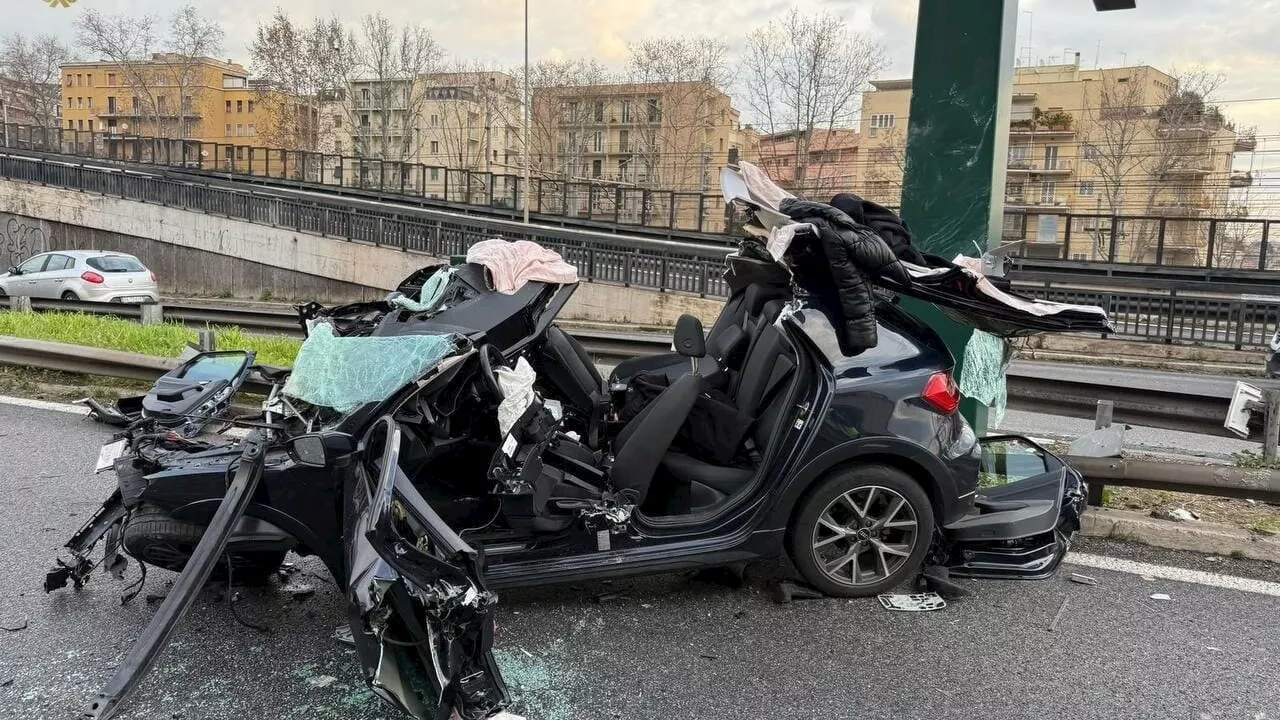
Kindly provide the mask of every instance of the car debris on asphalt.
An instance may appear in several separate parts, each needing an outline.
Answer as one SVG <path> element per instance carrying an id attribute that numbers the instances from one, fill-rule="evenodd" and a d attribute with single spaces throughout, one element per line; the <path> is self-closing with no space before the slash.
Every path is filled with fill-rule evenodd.
<path id="1" fill-rule="evenodd" d="M 919 593 L 915 594 L 883 594 L 876 596 L 885 609 L 895 611 L 916 612 L 940 610 L 947 606 L 946 600 L 936 593 Z"/>
<path id="2" fill-rule="evenodd" d="M 794 600 L 822 599 L 826 596 L 820 592 L 796 582 L 788 581 L 780 581 L 774 585 L 774 601 L 779 604 L 788 604 Z"/>
<path id="3" fill-rule="evenodd" d="M 1095 586 L 1099 583 L 1096 578 L 1077 573 L 1071 573 L 1068 579 L 1074 583 L 1091 586 Z"/>
<path id="4" fill-rule="evenodd" d="M 1061 604 L 1049 624 L 1047 630 L 1050 632 L 1055 632 L 1057 625 L 1063 614 L 1069 602 L 1068 598 L 1064 598 Z"/>
<path id="5" fill-rule="evenodd" d="M 1163 593 L 1154 593 L 1150 595 L 1150 599 L 1161 601 L 1170 601 L 1171 597 L 1167 594 Z"/>

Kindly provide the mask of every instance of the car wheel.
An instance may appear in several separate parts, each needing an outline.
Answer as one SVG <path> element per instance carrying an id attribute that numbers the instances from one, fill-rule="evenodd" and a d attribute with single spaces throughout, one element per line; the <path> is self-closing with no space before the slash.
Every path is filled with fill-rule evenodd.
<path id="1" fill-rule="evenodd" d="M 139 561 L 174 572 L 182 572 L 205 531 L 206 526 L 173 518 L 159 508 L 143 503 L 124 526 L 121 545 L 131 555 Z M 231 553 L 232 579 L 236 584 L 263 585 L 287 557 L 285 551 L 252 551 Z M 212 571 L 211 580 L 226 580 L 227 565 L 225 557 Z"/>
<path id="2" fill-rule="evenodd" d="M 69 301 L 78 301 L 79 297 L 73 292 L 68 290 L 63 292 L 60 296 L 62 300 Z"/>
<path id="3" fill-rule="evenodd" d="M 931 503 L 919 483 L 902 471 L 883 465 L 862 465 L 839 472 L 820 482 L 804 499 L 798 509 L 788 537 L 788 547 L 792 560 L 807 582 L 828 595 L 843 597 L 863 597 L 885 592 L 913 578 L 921 566 L 931 543 L 934 519 Z"/>

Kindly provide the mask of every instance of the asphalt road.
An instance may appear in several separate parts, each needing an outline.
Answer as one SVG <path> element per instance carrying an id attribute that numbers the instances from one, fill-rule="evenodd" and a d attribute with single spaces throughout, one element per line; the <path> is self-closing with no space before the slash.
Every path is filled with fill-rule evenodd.
<path id="1" fill-rule="evenodd" d="M 1099 579 L 1097 587 L 1072 584 L 1064 576 L 1037 583 L 974 582 L 975 594 L 934 613 L 884 612 L 874 600 L 817 600 L 775 605 L 764 582 L 785 568 L 753 567 L 746 587 L 735 589 L 678 576 L 503 593 L 496 637 L 497 652 L 519 712 L 532 720 L 715 718 L 1199 718 L 1251 720 L 1280 717 L 1280 597 L 1096 569 L 1073 568 Z M 87 473 L 107 432 L 70 414 L 0 405 L 0 546 L 8 552 L 0 569 L 0 626 L 24 629 L 0 631 L 0 718 L 34 720 L 75 718 L 155 611 L 143 599 L 121 606 L 121 583 L 97 576 L 84 591 L 43 594 L 40 580 L 61 543 L 93 510 L 114 481 Z M 317 594 L 299 601 L 277 587 L 245 590 L 236 607 L 244 619 L 270 627 L 265 634 L 236 623 L 221 588 L 211 585 L 175 635 L 173 642 L 121 718 L 273 718 L 307 720 L 395 718 L 359 682 L 353 653 L 330 637 L 344 619 L 340 595 L 314 563 L 300 562 L 289 584 L 312 583 Z M 144 593 L 163 593 L 173 575 L 153 570 Z M 1152 600 L 1151 593 L 1168 593 L 1171 601 Z"/>

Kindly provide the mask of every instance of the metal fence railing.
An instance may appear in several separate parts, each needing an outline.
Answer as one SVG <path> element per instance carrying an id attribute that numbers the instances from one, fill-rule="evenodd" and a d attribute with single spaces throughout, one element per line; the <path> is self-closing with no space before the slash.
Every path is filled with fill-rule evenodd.
<path id="1" fill-rule="evenodd" d="M 112 168 L 20 156 L 0 156 L 0 177 L 180 208 L 308 233 L 441 256 L 461 255 L 477 241 L 498 236 L 513 240 L 527 239 L 557 250 L 567 261 L 575 265 L 583 279 L 708 296 L 723 296 L 727 291 L 721 274 L 727 249 L 722 247 L 540 226 L 413 208 L 380 208 L 344 198 L 297 199 L 272 193 L 202 184 Z"/>
<path id="2" fill-rule="evenodd" d="M 707 296 L 726 295 L 722 272 L 726 247 L 533 225 L 417 208 L 373 204 L 347 198 L 285 196 L 278 192 L 256 192 L 251 188 L 215 185 L 74 162 L 10 154 L 0 157 L 0 177 L 158 204 L 314 234 L 445 257 L 464 254 L 472 243 L 495 236 L 531 240 L 557 250 L 587 280 Z M 1280 301 L 1180 294 L 1178 288 L 1160 292 L 1063 288 L 1064 280 L 1044 281 L 1038 285 L 1019 282 L 1019 292 L 1057 301 L 1098 305 L 1109 311 L 1120 337 L 1171 343 L 1206 343 L 1243 349 L 1265 347 L 1280 318 Z"/>

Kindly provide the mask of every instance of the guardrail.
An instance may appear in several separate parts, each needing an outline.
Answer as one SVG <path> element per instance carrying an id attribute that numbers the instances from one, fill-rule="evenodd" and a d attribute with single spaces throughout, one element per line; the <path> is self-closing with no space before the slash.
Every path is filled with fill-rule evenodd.
<path id="1" fill-rule="evenodd" d="M 721 273 L 727 249 L 723 246 L 705 245 L 540 226 L 360 200 L 307 195 L 287 196 L 280 192 L 258 192 L 176 180 L 149 174 L 10 154 L 0 156 L 0 177 L 201 212 L 311 234 L 440 256 L 463 255 L 474 242 L 498 236 L 513 240 L 526 239 L 556 249 L 586 280 L 711 296 L 724 296 L 726 289 Z"/>
<path id="2" fill-rule="evenodd" d="M 1254 499 L 1271 502 L 1280 501 L 1280 472 L 1272 471 L 1153 462 L 1128 459 L 1067 457 L 1067 461 L 1077 468 L 1088 481 L 1095 484 L 1137 487 Z M 0 364 L 12 364 L 75 373 L 151 381 L 176 366 L 175 360 L 116 351 L 0 336 Z M 586 335 L 574 333 L 582 338 L 590 351 L 595 342 L 622 343 L 618 345 L 594 345 L 605 352 L 625 352 L 626 348 L 665 349 L 658 337 L 618 334 Z M 1024 373 L 1016 365 L 1010 373 L 1011 406 L 1019 395 L 1015 389 Z M 1127 422 L 1124 406 L 1117 404 L 1115 416 L 1117 421 Z M 1036 404 L 1037 412 L 1051 412 L 1056 409 Z M 1080 393 L 1085 393 L 1084 384 L 1078 383 Z"/>

